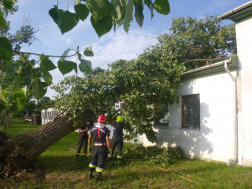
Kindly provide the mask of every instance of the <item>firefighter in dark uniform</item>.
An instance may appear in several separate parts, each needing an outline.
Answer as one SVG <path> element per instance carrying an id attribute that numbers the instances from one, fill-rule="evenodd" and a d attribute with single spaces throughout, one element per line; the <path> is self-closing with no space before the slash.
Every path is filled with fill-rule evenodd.
<path id="1" fill-rule="evenodd" d="M 112 150 L 111 154 L 108 155 L 108 160 L 106 161 L 110 161 L 111 157 L 112 157 L 116 147 L 117 147 L 117 159 L 118 161 L 122 160 L 122 156 L 123 142 L 123 137 L 124 121 L 120 114 L 116 117 L 116 121 L 112 124 L 112 126 L 114 129 L 112 140 Z"/>
<path id="2" fill-rule="evenodd" d="M 82 155 L 86 156 L 88 143 L 88 136 L 87 131 L 89 131 L 91 127 L 90 128 L 90 123 L 88 122 L 80 128 L 79 129 L 79 135 L 78 142 L 76 150 L 76 157 L 78 157 L 82 154 L 80 152 L 83 145 L 83 151 Z"/>
<path id="3" fill-rule="evenodd" d="M 109 130 L 105 125 L 107 118 L 104 114 L 103 114 L 98 117 L 98 119 L 97 124 L 91 129 L 90 134 L 88 139 L 89 151 L 90 153 L 92 149 L 92 159 L 90 164 L 89 165 L 89 173 L 88 177 L 90 180 L 93 176 L 93 172 L 96 171 L 95 174 L 95 182 L 99 181 L 103 171 L 106 163 L 106 159 L 108 155 L 108 151 L 112 150 L 111 149 L 110 138 L 109 139 L 110 134 Z M 92 137 L 94 138 L 94 142 L 93 149 L 91 148 L 91 141 Z"/>

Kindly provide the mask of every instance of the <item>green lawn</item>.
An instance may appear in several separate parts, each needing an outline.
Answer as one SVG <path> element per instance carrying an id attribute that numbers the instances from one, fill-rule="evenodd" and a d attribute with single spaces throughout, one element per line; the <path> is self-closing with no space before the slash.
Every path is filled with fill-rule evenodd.
<path id="1" fill-rule="evenodd" d="M 146 160 L 136 157 L 141 157 L 138 150 L 134 153 L 129 153 L 124 156 L 124 160 L 121 164 L 113 161 L 107 165 L 102 177 L 103 181 L 99 183 L 87 179 L 88 169 L 88 165 L 90 161 L 90 156 L 85 158 L 81 157 L 76 160 L 74 151 L 76 147 L 78 138 L 78 133 L 74 132 L 66 136 L 47 149 L 39 158 L 36 164 L 47 172 L 45 179 L 39 182 L 33 180 L 27 174 L 27 178 L 21 181 L 9 180 L 0 180 L 0 188 L 75 188 L 129 188 L 127 189 L 136 188 L 193 188 L 191 189 L 200 188 L 204 189 L 207 188 L 252 188 L 252 168 L 238 167 L 231 167 L 222 163 L 212 162 L 208 162 L 200 160 L 195 160 L 183 159 L 176 162 L 176 164 L 170 165 L 163 167 L 164 164 L 160 163 L 156 164 L 151 164 Z M 9 129 L 6 132 L 11 135 L 17 135 L 20 133 L 24 133 L 38 126 L 23 122 L 12 122 Z M 132 145 L 126 145 L 126 148 L 130 149 Z"/>

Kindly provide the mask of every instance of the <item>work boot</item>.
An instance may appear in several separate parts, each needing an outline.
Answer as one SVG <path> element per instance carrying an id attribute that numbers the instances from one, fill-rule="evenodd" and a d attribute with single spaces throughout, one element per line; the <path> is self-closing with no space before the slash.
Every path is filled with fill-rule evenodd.
<path id="1" fill-rule="evenodd" d="M 88 179 L 92 179 L 93 177 L 93 171 L 96 169 L 94 168 L 89 168 Z"/>
<path id="2" fill-rule="evenodd" d="M 97 182 L 101 181 L 101 178 L 100 178 L 102 174 L 101 172 L 96 172 L 95 175 L 95 182 Z"/>
<path id="3" fill-rule="evenodd" d="M 88 179 L 92 179 L 93 178 L 93 174 L 94 173 L 90 172 L 88 174 Z"/>
<path id="4" fill-rule="evenodd" d="M 80 155 L 76 154 L 75 158 L 78 158 L 79 156 Z"/>

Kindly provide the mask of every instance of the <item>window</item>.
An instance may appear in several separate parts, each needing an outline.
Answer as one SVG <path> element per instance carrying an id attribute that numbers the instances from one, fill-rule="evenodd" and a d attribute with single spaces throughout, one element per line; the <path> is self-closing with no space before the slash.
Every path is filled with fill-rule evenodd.
<path id="1" fill-rule="evenodd" d="M 192 94 L 194 95 L 190 95 L 182 96 L 182 128 L 199 129 L 200 129 L 200 95 L 198 94 Z"/>
<path id="2" fill-rule="evenodd" d="M 155 107 L 155 118 L 156 116 L 155 126 L 169 127 L 168 126 L 168 120 L 169 122 L 168 115 L 169 111 L 168 107 L 168 103 L 163 103 L 165 104 L 157 104 Z"/>

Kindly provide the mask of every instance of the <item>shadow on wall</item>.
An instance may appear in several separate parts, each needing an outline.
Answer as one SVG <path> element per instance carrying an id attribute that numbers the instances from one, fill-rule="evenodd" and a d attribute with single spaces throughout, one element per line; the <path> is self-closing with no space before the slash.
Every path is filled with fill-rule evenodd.
<path id="1" fill-rule="evenodd" d="M 200 129 L 193 129 L 181 128 L 181 102 L 175 105 L 176 108 L 171 108 L 169 113 L 172 120 L 171 124 L 169 125 L 168 129 L 158 128 L 157 141 L 156 145 L 160 147 L 167 146 L 181 146 L 184 152 L 184 154 L 190 157 L 196 156 L 197 157 L 205 157 L 213 152 L 213 147 L 212 142 L 208 140 L 208 135 L 213 132 L 207 124 L 209 119 L 211 115 L 209 111 L 209 105 L 204 102 L 200 102 Z M 193 90 L 194 81 L 184 83 L 189 87 L 182 86 L 180 91 L 178 92 L 179 96 L 194 94 L 200 94 Z"/>

